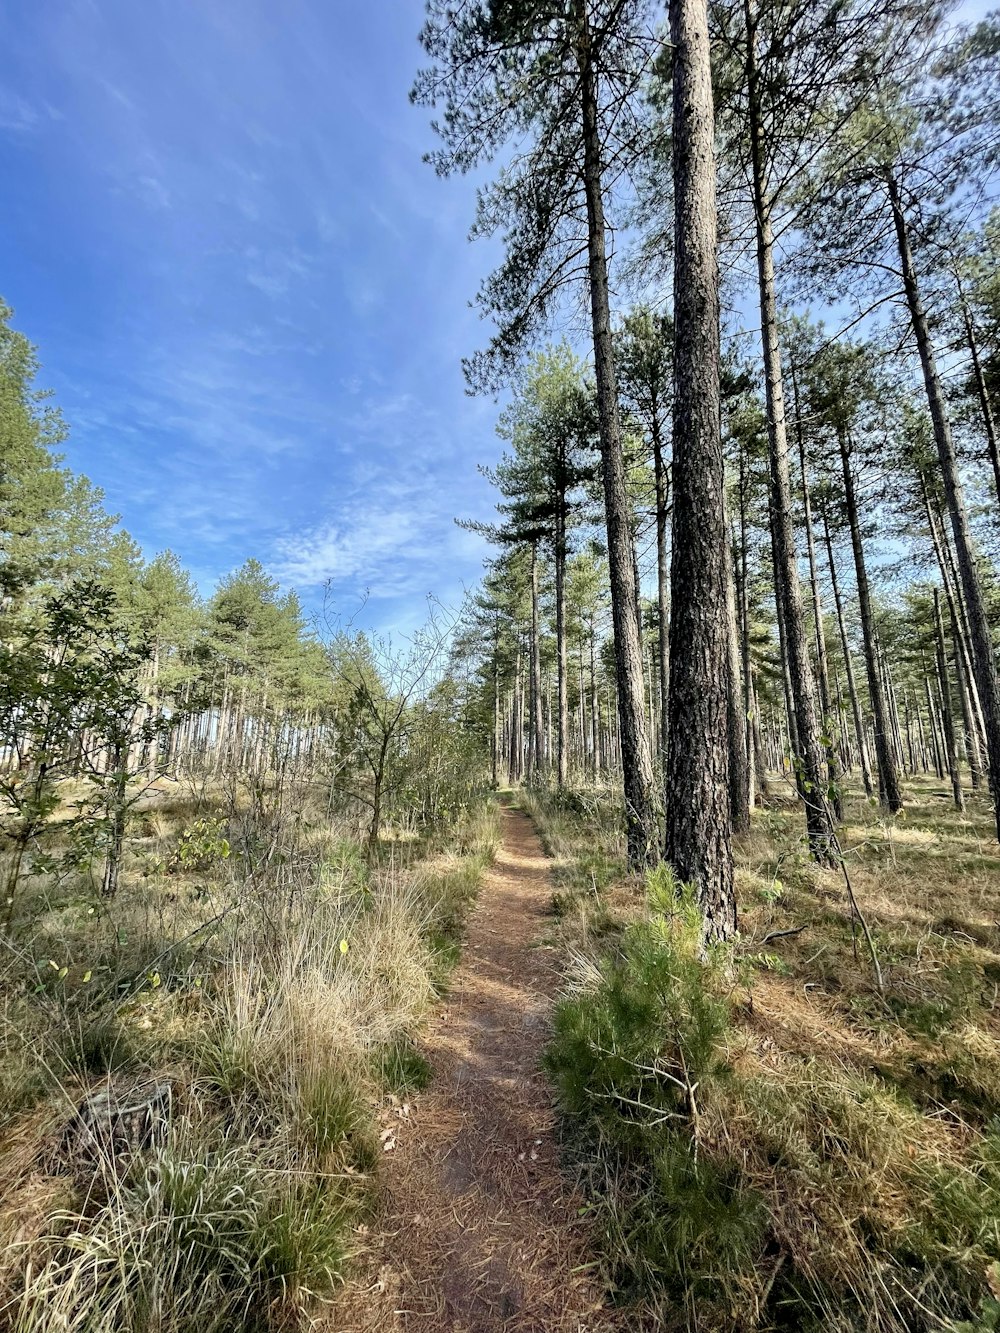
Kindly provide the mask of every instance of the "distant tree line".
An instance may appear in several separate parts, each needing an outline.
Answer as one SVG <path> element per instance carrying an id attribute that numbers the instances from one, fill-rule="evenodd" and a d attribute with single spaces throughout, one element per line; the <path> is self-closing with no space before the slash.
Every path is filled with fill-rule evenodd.
<path id="1" fill-rule="evenodd" d="M 38 365 L 32 345 L 12 324 L 12 311 L 0 306 L 0 830 L 6 922 L 13 920 L 19 885 L 25 875 L 89 866 L 96 889 L 114 895 L 137 805 L 158 782 L 239 783 L 248 791 L 312 784 L 327 793 L 327 809 L 356 811 L 374 853 L 387 820 L 425 826 L 453 814 L 482 779 L 463 694 L 446 673 L 450 625 L 440 614 L 406 644 L 327 624 L 310 625 L 294 592 L 284 592 L 256 559 L 249 559 L 204 600 L 173 552 L 148 559 L 104 507 L 101 492 L 65 467 L 57 451 L 67 431 L 58 411 L 36 384 Z"/>

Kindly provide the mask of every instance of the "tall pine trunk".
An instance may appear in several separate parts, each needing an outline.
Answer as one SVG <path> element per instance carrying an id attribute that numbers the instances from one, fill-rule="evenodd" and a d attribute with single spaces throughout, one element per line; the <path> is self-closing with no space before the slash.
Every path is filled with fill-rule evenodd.
<path id="1" fill-rule="evenodd" d="M 932 347 L 929 329 L 916 276 L 906 219 L 897 182 L 892 171 L 887 171 L 885 179 L 894 220 L 907 305 L 918 349 L 955 545 L 958 568 L 969 627 L 972 668 L 984 717 L 989 770 L 989 779 L 998 839 L 1000 835 L 1000 685 L 988 619 L 943 391 Z"/>
<path id="2" fill-rule="evenodd" d="M 531 543 L 531 652 L 530 687 L 531 732 L 529 751 L 529 772 L 532 781 L 539 781 L 544 764 L 544 745 L 543 740 L 544 728 L 542 694 L 540 636 L 540 624 L 537 555 L 537 542 Z"/>
<path id="3" fill-rule="evenodd" d="M 960 811 L 964 809 L 964 802 L 958 765 L 955 735 L 952 716 L 949 678 L 948 677 L 943 623 L 941 611 L 939 590 L 934 588 L 934 606 L 937 668 L 940 688 L 942 718 L 948 767 L 955 807 Z"/>
<path id="4" fill-rule="evenodd" d="M 879 793 L 882 804 L 892 813 L 898 812 L 903 804 L 896 762 L 891 743 L 889 704 L 878 664 L 873 613 L 849 442 L 842 427 L 838 432 L 838 445 L 841 459 L 845 498 L 855 569 L 865 662 L 874 724 L 876 756 L 879 773 Z"/>
<path id="5" fill-rule="evenodd" d="M 713 100 L 706 0 L 670 0 L 669 13 L 673 50 L 673 177 L 675 201 L 674 310 L 674 483 L 666 804 L 665 855 L 682 881 L 696 885 L 707 939 L 727 939 L 736 929 L 728 768 L 729 672 L 724 668 L 729 648 L 728 539 L 724 515 L 725 484 L 720 419 L 720 350 Z"/>
<path id="6" fill-rule="evenodd" d="M 556 509 L 554 554 L 555 572 L 555 592 L 557 659 L 557 784 L 560 789 L 566 784 L 569 737 L 568 673 L 565 613 L 566 523 L 566 495 L 560 495 Z"/>
<path id="7" fill-rule="evenodd" d="M 669 626 L 669 569 L 667 535 L 668 517 L 667 469 L 664 460 L 658 413 L 653 413 L 653 440 L 654 480 L 656 501 L 657 590 L 658 608 L 658 667 L 661 705 L 660 716 L 660 756 L 661 770 L 665 771 L 668 740 Z"/>
<path id="8" fill-rule="evenodd" d="M 628 863 L 634 870 L 655 860 L 655 827 L 652 767 L 645 726 L 642 643 L 637 608 L 638 590 L 634 567 L 620 417 L 611 330 L 602 175 L 602 148 L 598 118 L 596 76 L 591 57 L 591 37 L 585 0 L 576 0 L 583 141 L 583 172 L 588 224 L 588 263 L 597 399 L 607 535 L 626 826 Z"/>
<path id="9" fill-rule="evenodd" d="M 797 387 L 793 364 L 792 373 L 796 427 L 799 454 L 807 551 L 811 590 L 816 648 L 817 678 L 819 686 L 828 773 L 832 794 L 832 805 L 837 820 L 843 820 L 843 807 L 829 679 L 829 675 L 822 605 L 819 588 L 810 492 L 809 488 L 804 438 L 801 425 Z"/>
<path id="10" fill-rule="evenodd" d="M 871 797 L 873 793 L 873 784 L 860 699 L 858 693 L 852 655 L 847 634 L 827 512 L 824 506 L 822 511 L 825 544 L 844 661 L 858 751 L 859 764 L 866 795 Z"/>
<path id="11" fill-rule="evenodd" d="M 833 856 L 831 813 L 827 801 L 815 707 L 811 667 L 808 655 L 794 541 L 787 439 L 778 328 L 773 233 L 765 176 L 759 79 L 756 56 L 756 26 L 751 0 L 746 0 L 748 114 L 751 154 L 753 199 L 757 238 L 757 253 L 770 467 L 770 519 L 776 595 L 780 599 L 797 743 L 796 761 L 798 786 L 805 808 L 808 840 L 812 856 L 821 863 L 829 863 Z"/>
<path id="12" fill-rule="evenodd" d="M 734 578 L 731 565 L 727 562 L 726 596 L 727 610 L 729 784 L 732 827 L 736 832 L 749 831 L 752 800 L 752 781 L 748 750 L 740 649 L 740 636 L 737 617 Z M 729 526 L 727 521 L 726 534 L 728 543 Z"/>

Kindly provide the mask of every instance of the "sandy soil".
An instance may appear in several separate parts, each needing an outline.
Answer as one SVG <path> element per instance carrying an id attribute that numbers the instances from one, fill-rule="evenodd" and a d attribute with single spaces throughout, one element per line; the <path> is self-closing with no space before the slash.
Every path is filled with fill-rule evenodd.
<path id="1" fill-rule="evenodd" d="M 539 1067 L 551 1005 L 559 987 L 555 951 L 538 943 L 552 902 L 548 864 L 529 819 L 514 809 L 503 810 L 503 844 L 470 918 L 463 956 L 448 997 L 434 1016 L 422 1048 L 435 1070 L 431 1085 L 408 1104 L 388 1110 L 382 1203 L 353 1279 L 322 1325 L 339 1333 L 495 1333 L 607 1333 L 620 1326 L 589 1274 L 593 1259 L 579 1212 L 582 1202 L 559 1169 L 551 1091 Z"/>

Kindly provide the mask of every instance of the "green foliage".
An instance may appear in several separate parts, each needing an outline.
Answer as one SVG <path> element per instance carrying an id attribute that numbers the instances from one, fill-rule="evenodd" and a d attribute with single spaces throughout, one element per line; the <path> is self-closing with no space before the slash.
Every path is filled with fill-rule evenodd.
<path id="1" fill-rule="evenodd" d="M 415 1046 L 409 1037 L 403 1036 L 376 1052 L 375 1062 L 379 1081 L 393 1093 L 409 1093 L 423 1089 L 430 1080 L 432 1071 L 429 1062 Z"/>
<path id="2" fill-rule="evenodd" d="M 61 469 L 52 450 L 64 438 L 65 430 L 57 412 L 45 405 L 46 394 L 33 387 L 38 368 L 35 350 L 24 335 L 11 328 L 12 310 L 0 300 L 0 593 L 3 600 L 13 598 L 49 571 L 56 555 L 53 533 L 57 512 L 65 497 L 68 474 Z"/>
<path id="3" fill-rule="evenodd" d="M 287 1328 L 303 1327 L 303 1300 L 327 1293 L 335 1284 L 343 1263 L 352 1212 L 351 1199 L 327 1180 L 319 1184 L 272 1171 L 256 1145 L 200 1142 L 173 1142 L 148 1162 L 138 1161 L 118 1183 L 110 1201 L 83 1221 L 65 1218 L 71 1229 L 51 1236 L 42 1248 L 42 1262 L 20 1304 L 12 1328 L 18 1333 L 35 1333 L 56 1326 L 74 1333 L 102 1333 L 111 1327 L 124 1333 L 188 1333 L 192 1327 L 218 1333 L 237 1327 L 261 1331 L 271 1326 L 275 1309 L 284 1309 Z"/>
<path id="4" fill-rule="evenodd" d="M 977 1317 L 972 1320 L 960 1320 L 949 1325 L 950 1333 L 997 1333 L 1000 1328 L 1000 1263 L 995 1263 L 990 1266 L 988 1279 L 990 1286 L 990 1294 L 983 1297 Z"/>
<path id="5" fill-rule="evenodd" d="M 728 1003 L 722 990 L 720 955 L 700 956 L 700 919 L 691 891 L 680 892 L 668 869 L 661 867 L 649 877 L 649 890 L 655 915 L 628 928 L 614 954 L 601 965 L 601 980 L 593 991 L 564 1000 L 556 1010 L 553 1042 L 545 1059 L 568 1113 L 588 1116 L 608 1138 L 626 1145 L 641 1145 L 643 1130 L 697 1115 L 697 1089 L 704 1081 L 725 1072 L 722 1046 L 728 1023 Z"/>
<path id="6" fill-rule="evenodd" d="M 648 1296 L 695 1312 L 699 1327 L 726 1327 L 738 1322 L 752 1274 L 764 1251 L 767 1237 L 767 1211 L 762 1197 L 742 1184 L 739 1166 L 698 1155 L 691 1143 L 675 1133 L 661 1132 L 639 1170 L 620 1166 L 603 1200 L 602 1226 L 606 1234 L 612 1275 L 624 1295 L 632 1299 Z"/>
<path id="7" fill-rule="evenodd" d="M 330 1161 L 330 1155 L 336 1153 L 340 1160 L 355 1169 L 367 1172 L 373 1169 L 377 1160 L 370 1105 L 357 1081 L 335 1062 L 306 1070 L 297 1080 L 293 1110 L 297 1125 L 312 1155 L 322 1165 Z"/>
<path id="8" fill-rule="evenodd" d="M 602 963 L 596 986 L 559 1004 L 546 1063 L 556 1083 L 562 1107 L 591 1136 L 596 1135 L 606 1169 L 594 1186 L 613 1279 L 627 1294 L 667 1294 L 688 1307 L 694 1302 L 706 1322 L 713 1310 L 733 1311 L 743 1279 L 763 1250 L 767 1213 L 754 1191 L 744 1187 L 737 1164 L 699 1152 L 700 1099 L 710 1087 L 728 1077 L 725 1043 L 730 1024 L 723 954 L 702 955 L 700 917 L 692 890 L 678 883 L 667 865 L 659 867 L 646 880 L 652 916 L 629 927 L 611 956 Z"/>
<path id="9" fill-rule="evenodd" d="M 219 861 L 226 860 L 230 855 L 231 848 L 226 834 L 226 821 L 221 818 L 202 818 L 195 821 L 183 831 L 167 863 L 168 873 L 204 871 Z"/>

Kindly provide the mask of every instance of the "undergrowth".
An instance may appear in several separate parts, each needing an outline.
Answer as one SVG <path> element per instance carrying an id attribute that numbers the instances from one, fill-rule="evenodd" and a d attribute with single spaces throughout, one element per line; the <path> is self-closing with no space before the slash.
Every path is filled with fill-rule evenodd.
<path id="1" fill-rule="evenodd" d="M 969 877 L 980 832 L 972 817 L 942 824 L 938 802 L 911 801 L 907 818 L 887 830 L 869 807 L 853 808 L 846 843 L 856 890 L 874 925 L 888 988 L 884 998 L 875 988 L 834 875 L 811 866 L 781 808 L 757 813 L 753 831 L 737 848 L 742 937 L 704 955 L 691 895 L 660 866 L 643 887 L 621 875 L 602 887 L 590 869 L 594 854 L 622 864 L 606 815 L 593 818 L 599 794 L 555 801 L 536 791 L 527 802 L 559 864 L 555 930 L 567 953 L 567 992 L 558 1009 L 547 1062 L 564 1114 L 566 1149 L 583 1176 L 609 1288 L 640 1322 L 668 1329 L 889 1331 L 994 1328 L 1000 1254 L 1000 1083 L 998 1071 L 992 865 Z M 902 847 L 934 847 L 938 839 L 966 841 L 959 873 L 936 856 L 905 855 Z"/>
<path id="2" fill-rule="evenodd" d="M 269 821 L 265 837 L 249 820 L 163 802 L 149 813 L 149 831 L 114 902 L 98 902 L 71 883 L 39 884 L 34 899 L 24 898 L 24 924 L 7 940 L 0 1039 L 0 1327 L 18 1333 L 57 1329 L 70 1333 L 213 1333 L 236 1328 L 265 1332 L 309 1327 L 310 1314 L 337 1286 L 370 1200 L 379 1157 L 378 1116 L 389 1095 L 422 1086 L 430 1071 L 413 1040 L 429 1005 L 446 983 L 468 907 L 499 840 L 497 814 L 490 804 L 469 811 L 437 842 L 392 847 L 377 859 L 362 856 L 350 834 L 314 811 Z M 89 1093 L 152 1083 L 169 1085 L 171 1112 L 162 1132 L 113 1156 L 80 1155 L 67 1146 L 65 1127 Z"/>

